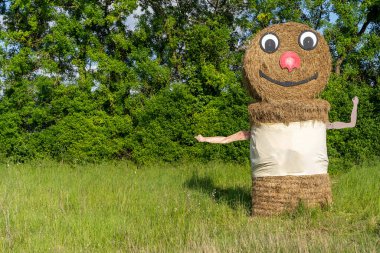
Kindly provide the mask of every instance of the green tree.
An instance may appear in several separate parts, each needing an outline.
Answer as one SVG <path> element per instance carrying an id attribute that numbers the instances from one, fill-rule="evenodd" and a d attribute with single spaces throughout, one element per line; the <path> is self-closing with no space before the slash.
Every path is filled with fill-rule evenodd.
<path id="1" fill-rule="evenodd" d="M 130 31 L 126 26 L 125 20 L 136 7 L 136 1 L 50 1 L 46 0 L 36 1 L 2 1 L 1 8 L 4 26 L 1 30 L 0 39 L 3 43 L 1 63 L 4 94 L 1 100 L 0 112 L 12 130 L 12 138 L 8 137 L 7 127 L 0 129 L 3 143 L 1 150 L 6 156 L 12 156 L 22 160 L 41 154 L 48 154 L 58 158 L 64 157 L 68 160 L 79 157 L 72 154 L 76 153 L 81 154 L 82 160 L 114 157 L 123 154 L 124 145 L 109 145 L 107 151 L 90 152 L 87 145 L 94 136 L 87 134 L 84 125 L 91 126 L 90 121 L 80 121 L 82 117 L 97 118 L 102 114 L 105 122 L 112 122 L 118 125 L 125 122 L 125 129 L 131 131 L 129 119 L 124 104 L 125 99 L 129 96 L 130 89 L 137 84 L 137 77 L 132 69 L 125 64 L 132 52 Z M 127 138 L 124 130 L 119 127 L 103 127 L 94 129 L 94 133 L 101 139 L 107 136 L 117 136 L 113 139 Z M 69 127 L 72 134 L 66 136 L 72 140 L 68 141 L 61 136 Z M 20 144 L 25 142 L 27 152 L 18 152 Z M 53 146 L 64 146 L 58 154 L 55 148 L 48 150 Z M 73 114 L 77 117 L 77 121 L 73 120 Z"/>
<path id="2" fill-rule="evenodd" d="M 380 149 L 379 142 L 380 134 L 376 129 L 380 121 L 379 112 L 379 99 L 380 95 L 379 90 L 380 48 L 379 17 L 380 1 L 350 1 L 346 2 L 338 1 L 331 1 L 332 5 L 332 11 L 337 17 L 336 21 L 328 24 L 324 32 L 326 38 L 329 42 L 334 61 L 333 74 L 327 90 L 324 95 L 332 105 L 332 111 L 330 114 L 330 120 L 348 120 L 349 108 L 351 103 L 350 98 L 356 95 L 360 98 L 358 122 L 357 128 L 340 132 L 333 131 L 329 133 L 328 143 L 332 159 L 336 160 L 340 158 L 340 162 L 359 162 L 370 156 L 377 155 Z"/>
<path id="3" fill-rule="evenodd" d="M 379 1 L 293 0 L 289 1 L 217 0 L 115 0 L 62 1 L 48 0 L 9 0 L 0 2 L 1 25 L 0 30 L 0 152 L 2 156 L 22 160 L 47 156 L 67 161 L 92 161 L 102 159 L 126 158 L 139 162 L 154 160 L 173 161 L 183 159 L 220 159 L 244 162 L 248 161 L 248 143 L 235 143 L 227 145 L 207 145 L 194 141 L 194 135 L 201 133 L 205 135 L 226 135 L 249 128 L 247 106 L 251 101 L 242 85 L 241 66 L 246 41 L 259 30 L 269 25 L 289 21 L 302 22 L 322 32 L 328 41 L 333 56 L 334 73 L 323 96 L 332 104 L 331 120 L 348 120 L 352 97 L 356 95 L 360 97 L 358 127 L 354 129 L 328 132 L 329 155 L 334 164 L 359 162 L 378 153 L 380 133 L 377 129 L 380 121 L 379 56 L 380 48 Z M 130 27 L 129 22 L 135 13 L 136 24 Z"/>

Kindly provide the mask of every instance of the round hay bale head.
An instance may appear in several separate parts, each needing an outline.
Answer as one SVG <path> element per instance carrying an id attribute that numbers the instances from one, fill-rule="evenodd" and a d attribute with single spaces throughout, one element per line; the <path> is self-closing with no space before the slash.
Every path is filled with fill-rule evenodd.
<path id="1" fill-rule="evenodd" d="M 256 98 L 266 101 L 281 100 L 307 99 L 315 98 L 324 88 L 328 81 L 331 70 L 331 57 L 328 45 L 323 37 L 316 31 L 304 24 L 289 22 L 290 23 L 277 24 L 264 29 L 253 37 L 249 44 L 244 57 L 244 69 L 243 73 L 246 85 L 251 95 Z"/>

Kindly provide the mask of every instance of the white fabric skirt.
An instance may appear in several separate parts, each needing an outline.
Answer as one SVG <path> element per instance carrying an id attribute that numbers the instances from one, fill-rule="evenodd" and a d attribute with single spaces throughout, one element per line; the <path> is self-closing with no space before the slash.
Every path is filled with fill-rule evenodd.
<path id="1" fill-rule="evenodd" d="M 305 121 L 301 122 L 293 122 L 287 125 L 281 123 L 267 124 L 258 125 L 251 128 L 250 151 L 251 164 L 253 177 L 276 176 L 299 175 L 304 175 L 327 174 L 328 160 L 326 142 L 326 127 L 325 123 L 318 121 Z"/>

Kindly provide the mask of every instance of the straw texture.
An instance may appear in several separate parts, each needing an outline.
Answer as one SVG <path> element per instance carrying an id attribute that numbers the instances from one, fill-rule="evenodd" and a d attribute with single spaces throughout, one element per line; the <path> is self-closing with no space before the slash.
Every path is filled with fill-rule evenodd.
<path id="1" fill-rule="evenodd" d="M 326 101 L 321 99 L 309 99 L 307 100 L 281 101 L 273 101 L 270 103 L 266 102 L 254 103 L 249 105 L 248 108 L 250 119 L 251 126 L 254 125 L 259 125 L 263 123 L 282 123 L 286 124 L 292 122 L 296 122 L 312 120 L 321 121 L 327 124 L 328 120 L 328 112 L 330 108 L 330 104 Z"/>
<path id="2" fill-rule="evenodd" d="M 244 69 L 243 74 L 246 81 L 244 82 L 252 96 L 266 102 L 282 100 L 311 99 L 316 97 L 324 88 L 327 83 L 331 70 L 331 58 L 328 45 L 324 39 L 320 34 L 304 24 L 291 22 L 287 23 L 274 25 L 264 29 L 260 32 L 250 41 L 244 57 Z M 279 60 L 282 54 L 287 51 L 291 51 L 297 53 L 301 60 L 300 67 L 290 72 L 286 69 L 281 68 Z M 262 50 L 260 46 L 260 40 L 262 36 L 268 32 L 275 33 L 279 39 L 279 45 L 278 50 L 273 53 L 267 53 Z M 318 42 L 316 48 L 312 50 L 305 50 L 300 47 L 298 40 L 301 33 L 306 30 L 314 32 L 318 38 Z M 272 79 L 283 82 L 298 82 L 309 79 L 317 74 L 317 78 L 309 81 L 303 84 L 289 87 L 284 87 L 274 83 L 260 76 L 260 71 Z"/>
<path id="3" fill-rule="evenodd" d="M 331 58 L 328 45 L 324 39 L 318 32 L 303 24 L 291 22 L 271 26 L 256 34 L 249 44 L 244 57 L 243 70 L 243 82 L 252 97 L 259 101 L 248 106 L 251 125 L 259 125 L 265 123 L 282 123 L 299 122 L 313 120 L 327 123 L 330 105 L 327 101 L 316 98 L 326 85 L 331 71 Z M 294 210 L 301 202 L 310 207 L 327 205 L 332 202 L 331 187 L 328 173 L 308 176 L 280 176 L 254 177 L 252 189 L 252 215 L 272 215 Z M 268 32 L 271 39 L 263 47 L 262 38 L 268 38 Z M 308 35 L 307 40 L 301 39 L 301 35 L 305 35 L 306 31 Z M 294 58 L 285 58 L 290 54 Z M 310 44 L 310 39 L 316 43 Z M 314 34 L 317 39 L 313 38 Z"/>
<path id="4" fill-rule="evenodd" d="M 332 203 L 332 197 L 330 180 L 328 174 L 317 174 L 319 175 L 301 176 L 281 176 L 259 177 L 253 179 L 252 194 L 252 216 L 266 216 L 280 214 L 286 212 L 290 212 L 296 208 L 301 202 L 308 207 L 317 207 L 326 206 Z"/>

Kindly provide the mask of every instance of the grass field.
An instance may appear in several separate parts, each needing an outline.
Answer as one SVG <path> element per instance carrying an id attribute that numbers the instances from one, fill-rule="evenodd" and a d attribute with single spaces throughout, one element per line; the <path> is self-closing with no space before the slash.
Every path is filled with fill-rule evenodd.
<path id="1" fill-rule="evenodd" d="M 221 163 L 147 166 L 139 169 L 132 164 L 121 162 L 96 165 L 74 166 L 45 161 L 19 165 L 14 164 L 0 165 L 0 252 L 380 252 L 380 164 L 353 168 L 347 173 L 333 177 L 334 205 L 327 210 L 305 210 L 301 208 L 292 214 L 268 218 L 250 218 L 250 170 L 248 166 Z"/>

